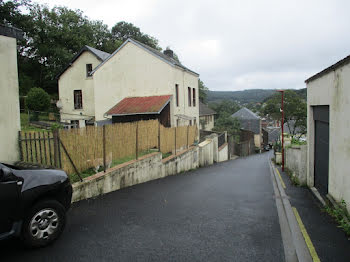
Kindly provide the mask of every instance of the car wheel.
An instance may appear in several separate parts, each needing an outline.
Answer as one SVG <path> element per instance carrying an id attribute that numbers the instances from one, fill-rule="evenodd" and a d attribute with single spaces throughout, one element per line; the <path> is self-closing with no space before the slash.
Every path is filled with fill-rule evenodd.
<path id="1" fill-rule="evenodd" d="M 58 202 L 54 200 L 45 200 L 33 206 L 26 216 L 22 228 L 22 232 L 21 237 L 25 245 L 31 247 L 42 247 L 47 245 L 51 243 L 57 239 L 62 232 L 65 226 L 66 220 L 66 212 L 64 207 Z"/>

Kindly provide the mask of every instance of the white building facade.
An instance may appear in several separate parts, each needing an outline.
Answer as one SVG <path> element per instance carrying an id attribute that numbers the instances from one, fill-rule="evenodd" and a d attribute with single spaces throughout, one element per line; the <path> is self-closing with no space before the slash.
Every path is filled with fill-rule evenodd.
<path id="1" fill-rule="evenodd" d="M 337 201 L 346 200 L 348 211 L 350 211 L 350 176 L 348 171 L 350 159 L 350 60 L 349 56 L 306 80 L 307 88 L 307 100 L 308 110 L 307 114 L 308 146 L 307 182 L 309 187 L 316 187 L 322 195 L 328 194 Z"/>
<path id="2" fill-rule="evenodd" d="M 167 50 L 163 53 L 156 50 L 129 38 L 111 55 L 88 47 L 76 57 L 69 67 L 59 76 L 59 98 L 61 109 L 61 120 L 65 122 L 78 121 L 81 127 L 90 122 L 97 124 L 111 123 L 111 116 L 105 114 L 126 97 L 145 97 L 171 95 L 170 108 L 170 118 L 171 126 L 194 124 L 199 125 L 198 74 L 192 71 L 173 59 L 172 50 Z M 92 70 L 88 72 L 88 64 Z"/>

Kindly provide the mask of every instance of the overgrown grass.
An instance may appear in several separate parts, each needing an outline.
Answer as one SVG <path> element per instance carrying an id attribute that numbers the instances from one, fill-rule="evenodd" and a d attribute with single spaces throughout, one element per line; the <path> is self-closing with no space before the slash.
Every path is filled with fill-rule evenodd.
<path id="1" fill-rule="evenodd" d="M 47 131 L 46 129 L 42 129 L 35 127 L 29 125 L 29 121 L 28 114 L 26 113 L 20 113 L 21 129 L 21 131 L 25 131 L 23 132 L 30 131 L 37 131 L 41 132 L 43 131 Z"/>
<path id="2" fill-rule="evenodd" d="M 82 177 L 83 180 L 85 178 L 93 175 L 96 174 L 94 169 L 93 168 L 89 168 L 91 169 L 86 170 L 81 173 L 80 172 L 80 176 Z M 79 176 L 75 173 L 71 174 L 69 176 L 71 183 L 79 182 L 80 180 Z M 103 171 L 103 167 L 100 167 L 98 171 L 99 172 Z"/>
<path id="3" fill-rule="evenodd" d="M 166 153 L 162 153 L 162 159 L 164 159 L 172 155 L 172 153 L 170 152 Z"/>
<path id="4" fill-rule="evenodd" d="M 301 186 L 301 184 L 297 176 L 293 175 L 293 172 L 289 169 L 286 167 L 285 166 L 285 170 L 284 168 L 286 174 L 290 177 L 292 184 L 292 185 L 297 186 Z"/>
<path id="5" fill-rule="evenodd" d="M 338 224 L 338 227 L 342 229 L 346 234 L 348 236 L 350 236 L 350 222 L 349 224 L 350 217 L 346 207 L 346 203 L 343 199 L 337 207 L 326 206 L 324 209 L 324 211 L 328 213 L 329 215 L 333 217 Z"/>
<path id="6" fill-rule="evenodd" d="M 112 161 L 111 166 L 112 167 L 122 164 L 129 161 L 134 160 L 136 159 L 136 155 L 130 155 L 132 156 L 128 156 L 114 160 Z M 96 174 L 95 170 L 94 168 L 90 168 L 80 173 L 80 174 L 83 179 L 85 178 L 93 175 Z M 79 182 L 80 180 L 79 176 L 75 173 L 73 173 L 69 175 L 71 183 Z M 139 153 L 138 157 L 142 157 L 143 156 L 155 152 L 151 150 L 147 150 Z M 104 170 L 103 166 L 100 166 L 97 173 L 102 171 Z"/>
<path id="7" fill-rule="evenodd" d="M 291 142 L 292 145 L 306 145 L 307 143 L 307 141 L 301 141 L 298 139 L 293 138 Z"/>

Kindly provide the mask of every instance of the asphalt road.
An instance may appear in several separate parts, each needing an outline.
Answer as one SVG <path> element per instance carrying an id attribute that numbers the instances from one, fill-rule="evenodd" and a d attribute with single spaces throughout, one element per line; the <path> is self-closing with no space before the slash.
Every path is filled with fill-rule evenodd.
<path id="1" fill-rule="evenodd" d="M 90 200 L 82 201 L 73 205 L 68 214 L 69 221 L 61 238 L 51 246 L 36 250 L 28 250 L 22 247 L 19 241 L 15 240 L 0 242 L 0 261 L 168 261 L 285 261 L 279 223 L 267 159 L 267 153 L 262 154 L 225 162 L 208 167 L 131 187 Z"/>

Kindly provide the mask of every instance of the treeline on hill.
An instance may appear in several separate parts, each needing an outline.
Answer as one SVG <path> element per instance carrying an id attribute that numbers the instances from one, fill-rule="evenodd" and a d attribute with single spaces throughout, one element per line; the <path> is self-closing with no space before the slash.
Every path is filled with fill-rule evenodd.
<path id="1" fill-rule="evenodd" d="M 106 52 L 111 53 L 117 49 L 126 39 L 130 37 L 158 50 L 162 50 L 156 38 L 144 33 L 136 26 L 131 23 L 122 21 L 117 23 L 110 29 L 102 21 L 92 20 L 85 16 L 81 10 L 72 10 L 66 7 L 59 6 L 51 9 L 47 6 L 36 3 L 29 0 L 16 0 L 8 1 L 0 0 L 0 24 L 11 26 L 21 29 L 24 33 L 24 39 L 18 42 L 18 63 L 20 96 L 26 96 L 31 88 L 41 88 L 51 95 L 52 98 L 57 98 L 57 81 L 56 77 L 65 67 L 79 50 L 85 45 L 93 47 Z M 207 95 L 201 91 L 205 89 L 204 84 L 200 81 L 200 97 Z M 176 54 L 174 54 L 175 59 L 178 59 Z"/>
<path id="2" fill-rule="evenodd" d="M 266 101 L 277 92 L 273 89 L 251 89 L 253 90 L 233 91 L 208 91 L 207 94 L 207 99 L 209 103 L 212 102 L 219 102 L 225 100 L 230 100 L 239 102 L 240 104 L 257 103 L 265 102 Z M 306 100 L 306 88 L 302 88 L 304 89 L 294 90 L 299 96 Z"/>

